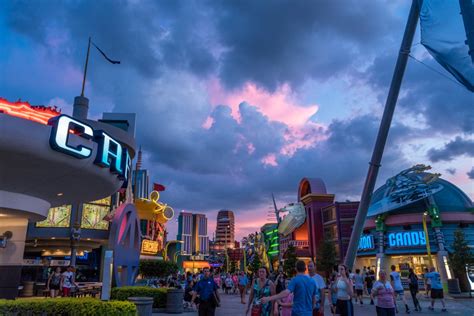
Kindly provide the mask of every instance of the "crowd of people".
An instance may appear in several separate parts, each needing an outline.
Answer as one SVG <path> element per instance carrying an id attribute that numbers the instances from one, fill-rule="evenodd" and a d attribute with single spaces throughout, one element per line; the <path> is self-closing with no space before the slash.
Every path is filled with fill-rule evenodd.
<path id="1" fill-rule="evenodd" d="M 53 272 L 49 275 L 46 286 L 46 290 L 50 293 L 49 295 L 53 298 L 57 297 L 61 294 L 62 297 L 69 297 L 73 288 L 78 288 L 77 284 L 74 279 L 74 267 L 70 266 L 63 273 L 61 267 L 56 267 Z"/>
<path id="2" fill-rule="evenodd" d="M 378 316 L 394 316 L 399 310 L 396 301 L 401 301 L 405 309 L 405 313 L 410 314 L 409 304 L 405 296 L 400 274 L 395 266 L 391 266 L 391 273 L 380 270 L 377 278 L 373 269 L 368 268 L 358 269 L 353 273 L 343 264 L 338 265 L 336 270 L 326 281 L 321 275 L 317 274 L 315 264 L 310 261 L 308 265 L 303 261 L 298 261 L 295 266 L 297 274 L 290 279 L 283 272 L 271 273 L 264 267 L 260 268 L 253 277 L 242 272 L 233 274 L 223 273 L 212 274 L 209 269 L 204 269 L 202 274 L 195 276 L 191 276 L 186 287 L 186 299 L 191 304 L 197 304 L 200 316 L 213 316 L 220 300 L 218 289 L 227 295 L 240 294 L 241 303 L 246 305 L 246 315 L 257 316 L 324 316 L 324 307 L 327 301 L 332 315 L 349 316 L 354 315 L 354 303 L 364 305 L 364 296 L 369 296 L 370 305 L 375 305 L 375 309 Z M 442 305 L 442 311 L 446 311 L 440 274 L 432 267 L 429 271 L 425 271 L 423 277 L 431 294 L 431 303 L 428 308 L 433 310 L 435 301 L 439 299 Z M 411 268 L 408 276 L 409 288 L 415 311 L 421 311 L 421 306 L 418 299 L 419 287 L 418 277 Z M 245 299 L 248 291 L 248 303 Z"/>

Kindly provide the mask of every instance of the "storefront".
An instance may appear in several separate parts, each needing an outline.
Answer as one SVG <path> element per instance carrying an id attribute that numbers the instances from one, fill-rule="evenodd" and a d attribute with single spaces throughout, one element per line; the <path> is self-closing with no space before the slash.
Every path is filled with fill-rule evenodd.
<path id="1" fill-rule="evenodd" d="M 426 268 L 433 267 L 440 272 L 444 284 L 447 285 L 447 280 L 453 278 L 453 272 L 449 265 L 449 254 L 453 251 L 454 233 L 459 230 L 463 231 L 469 245 L 474 245 L 474 222 L 473 203 L 466 194 L 453 184 L 440 178 L 435 174 L 427 173 L 428 168 L 422 165 L 417 165 L 387 180 L 386 184 L 375 191 L 372 200 L 362 237 L 359 242 L 358 256 L 355 264 L 356 268 L 371 267 L 376 271 L 383 269 L 390 271 L 391 265 L 395 265 L 397 271 L 401 272 L 402 277 L 408 277 L 408 271 L 411 267 L 420 277 Z"/>
<path id="2" fill-rule="evenodd" d="M 127 119 L 129 131 L 113 126 L 117 119 L 108 120 L 105 112 L 102 121 L 87 120 L 88 99 L 84 97 L 76 97 L 74 104 L 74 116 L 63 115 L 54 108 L 41 106 L 36 108 L 25 102 L 12 102 L 0 99 L 0 236 L 0 275 L 9 275 L 0 279 L 0 298 L 14 298 L 18 293 L 18 287 L 23 266 L 34 261 L 55 260 L 63 260 L 70 255 L 73 247 L 71 262 L 75 260 L 74 256 L 94 249 L 93 241 L 99 244 L 108 236 L 103 236 L 102 231 L 107 231 L 102 220 L 102 210 L 104 206 L 110 211 L 110 203 L 88 203 L 110 196 L 119 190 L 130 175 L 131 161 L 135 155 L 134 126 L 134 115 L 125 115 L 133 118 L 133 122 Z M 50 208 L 60 208 L 50 217 Z M 48 227 L 35 226 L 37 222 L 41 222 Z M 28 235 L 30 230 L 36 230 L 36 235 Z M 29 253 L 37 253 L 31 257 Z"/>

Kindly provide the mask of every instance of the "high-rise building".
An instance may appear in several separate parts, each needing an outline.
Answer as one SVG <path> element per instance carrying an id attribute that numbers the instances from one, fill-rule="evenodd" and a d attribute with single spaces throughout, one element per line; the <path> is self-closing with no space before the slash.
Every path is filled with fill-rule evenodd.
<path id="1" fill-rule="evenodd" d="M 203 214 L 195 214 L 188 212 L 180 212 L 178 219 L 178 231 L 177 240 L 183 241 L 183 243 L 178 245 L 178 250 L 182 251 L 182 255 L 192 255 L 194 254 L 209 255 L 209 239 L 207 235 L 207 217 Z"/>
<path id="2" fill-rule="evenodd" d="M 234 213 L 229 210 L 219 210 L 217 217 L 216 232 L 215 236 L 216 250 L 219 251 L 223 251 L 227 248 L 234 248 L 235 234 L 234 229 L 235 231 L 235 222 Z"/>
<path id="3" fill-rule="evenodd" d="M 194 237 L 193 244 L 193 249 L 196 253 L 198 252 L 203 255 L 209 255 L 209 239 L 207 229 L 207 217 L 203 214 L 193 214 L 194 233 L 193 236 Z"/>

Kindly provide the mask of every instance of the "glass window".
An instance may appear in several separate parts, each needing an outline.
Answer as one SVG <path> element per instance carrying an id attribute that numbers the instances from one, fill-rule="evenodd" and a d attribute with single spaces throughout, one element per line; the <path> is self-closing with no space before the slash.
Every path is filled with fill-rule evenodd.
<path id="1" fill-rule="evenodd" d="M 104 205 L 99 205 L 86 203 L 83 204 L 83 208 L 81 224 L 81 228 L 89 229 L 108 230 L 109 222 L 102 219 L 109 213 L 110 206 Z"/>
<path id="2" fill-rule="evenodd" d="M 47 218 L 45 220 L 36 223 L 36 227 L 70 227 L 70 222 L 72 205 L 64 205 L 58 207 L 52 208 L 49 210 Z"/>

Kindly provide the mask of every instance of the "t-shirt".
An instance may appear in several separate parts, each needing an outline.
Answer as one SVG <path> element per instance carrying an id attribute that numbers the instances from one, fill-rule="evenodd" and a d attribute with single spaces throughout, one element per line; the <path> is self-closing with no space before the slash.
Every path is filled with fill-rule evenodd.
<path id="1" fill-rule="evenodd" d="M 443 287 L 441 281 L 440 275 L 439 273 L 434 271 L 435 272 L 430 272 L 426 274 L 425 275 L 426 278 L 431 281 L 431 288 L 434 289 L 443 289 Z"/>
<path id="2" fill-rule="evenodd" d="M 355 289 L 361 290 L 364 289 L 364 276 L 360 274 L 356 274 L 355 277 Z"/>
<path id="3" fill-rule="evenodd" d="M 365 281 L 367 285 L 367 289 L 368 287 L 369 289 L 373 287 L 373 280 L 371 276 L 369 275 L 368 274 L 365 278 Z"/>
<path id="4" fill-rule="evenodd" d="M 313 304 L 313 297 L 318 294 L 318 287 L 315 280 L 306 275 L 298 274 L 291 281 L 288 287 L 289 291 L 294 294 L 293 301 L 292 311 L 292 315 L 297 316 L 312 316 Z"/>
<path id="5" fill-rule="evenodd" d="M 315 309 L 319 309 L 322 295 L 322 293 L 324 290 L 326 286 L 326 285 L 323 278 L 318 274 L 314 274 L 316 275 L 310 276 L 316 283 L 318 289 L 317 290 L 318 294 L 316 300 L 317 301 L 316 304 Z"/>
<path id="6" fill-rule="evenodd" d="M 63 279 L 64 277 L 63 283 L 63 287 L 67 288 L 71 288 L 73 285 L 73 276 L 74 276 L 73 272 L 67 271 L 66 271 L 62 273 Z"/>
<path id="7" fill-rule="evenodd" d="M 384 283 L 380 281 L 376 281 L 373 287 L 373 293 L 375 290 L 376 296 L 375 294 L 376 300 L 376 306 L 383 308 L 393 308 L 395 307 L 394 296 L 393 297 L 394 291 L 389 281 Z"/>
<path id="8" fill-rule="evenodd" d="M 209 278 L 202 278 L 197 284 L 195 288 L 195 290 L 200 296 L 200 300 L 204 301 L 208 301 L 213 293 L 213 292 L 217 290 L 218 288 L 216 284 L 213 279 Z"/>
<path id="9" fill-rule="evenodd" d="M 400 291 L 404 290 L 401 282 L 401 278 L 399 273 L 395 271 L 393 271 L 390 273 L 390 277 L 394 285 L 395 292 L 396 291 Z"/>
<path id="10" fill-rule="evenodd" d="M 248 279 L 246 275 L 242 276 L 241 274 L 238 278 L 238 284 L 242 286 L 247 286 L 248 282 Z"/>

